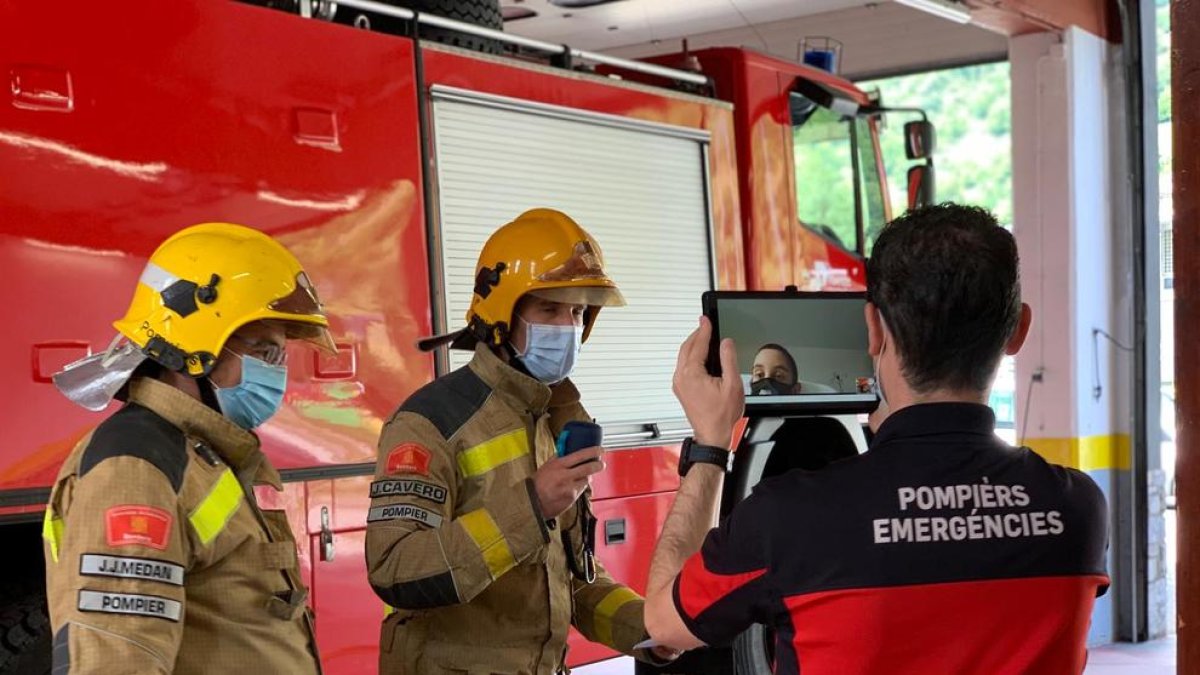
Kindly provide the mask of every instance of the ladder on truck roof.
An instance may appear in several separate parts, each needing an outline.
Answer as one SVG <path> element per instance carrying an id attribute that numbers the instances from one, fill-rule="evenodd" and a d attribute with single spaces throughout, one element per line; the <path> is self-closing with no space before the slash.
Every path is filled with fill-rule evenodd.
<path id="1" fill-rule="evenodd" d="M 684 83 L 701 86 L 709 85 L 710 79 L 703 74 L 576 49 L 564 44 L 556 44 L 512 34 L 427 13 L 419 13 L 411 9 L 394 6 L 373 0 L 337 0 L 337 5 L 379 14 L 432 27 L 455 31 L 534 50 L 563 60 L 568 64 L 581 61 L 604 65 Z M 313 0 L 300 0 L 300 12 L 302 16 L 313 18 Z"/>

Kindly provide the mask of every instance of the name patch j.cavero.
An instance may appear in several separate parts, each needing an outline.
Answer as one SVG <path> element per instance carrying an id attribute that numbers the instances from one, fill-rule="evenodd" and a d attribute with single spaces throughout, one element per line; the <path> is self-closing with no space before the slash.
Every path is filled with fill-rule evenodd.
<path id="1" fill-rule="evenodd" d="M 422 481 L 405 479 L 390 479 L 374 481 L 370 487 L 370 498 L 393 496 L 415 496 L 444 505 L 447 498 L 447 491 L 445 487 Z"/>

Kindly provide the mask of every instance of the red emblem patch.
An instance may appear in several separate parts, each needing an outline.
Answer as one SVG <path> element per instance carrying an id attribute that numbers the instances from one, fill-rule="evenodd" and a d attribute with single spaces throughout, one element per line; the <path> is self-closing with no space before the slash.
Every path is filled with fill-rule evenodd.
<path id="1" fill-rule="evenodd" d="M 166 550 L 173 518 L 171 514 L 164 510 L 144 505 L 126 505 L 112 507 L 106 510 L 106 544 L 111 547 L 139 545 L 161 550 Z"/>
<path id="2" fill-rule="evenodd" d="M 411 443 L 403 443 L 392 449 L 388 455 L 386 465 L 386 474 L 413 473 L 428 476 L 430 459 L 431 458 L 429 450 L 419 444 Z"/>

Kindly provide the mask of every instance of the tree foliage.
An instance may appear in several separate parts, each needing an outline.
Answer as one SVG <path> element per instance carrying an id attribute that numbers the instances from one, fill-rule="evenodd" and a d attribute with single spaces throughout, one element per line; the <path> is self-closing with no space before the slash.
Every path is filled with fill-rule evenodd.
<path id="1" fill-rule="evenodd" d="M 1007 61 L 921 73 L 859 83 L 865 90 L 879 89 L 884 105 L 895 107 L 914 107 L 924 109 L 937 129 L 937 145 L 934 157 L 938 201 L 951 201 L 982 206 L 993 211 L 1002 224 L 1012 225 L 1012 177 L 1010 71 Z M 897 214 L 906 209 L 905 176 L 911 162 L 905 158 L 903 142 L 903 123 L 916 117 L 893 113 L 888 116 L 881 138 L 893 209 Z"/>

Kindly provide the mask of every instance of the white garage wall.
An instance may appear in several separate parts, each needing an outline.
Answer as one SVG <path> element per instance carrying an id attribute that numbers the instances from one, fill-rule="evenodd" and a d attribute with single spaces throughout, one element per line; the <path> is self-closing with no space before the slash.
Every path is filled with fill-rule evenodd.
<path id="1" fill-rule="evenodd" d="M 756 31 L 744 26 L 694 35 L 689 38 L 689 48 L 696 49 L 718 46 L 743 46 L 771 53 L 782 58 L 796 59 L 798 41 L 805 36 L 828 36 L 843 42 L 843 57 L 841 74 L 852 79 L 862 79 L 1007 58 L 1007 38 L 975 26 L 962 26 L 895 3 L 885 2 L 874 5 L 813 15 L 757 25 Z M 608 54 L 631 58 L 678 52 L 680 48 L 679 40 L 663 40 L 656 44 L 646 42 L 605 50 Z"/>

